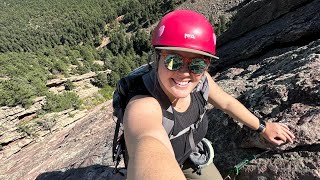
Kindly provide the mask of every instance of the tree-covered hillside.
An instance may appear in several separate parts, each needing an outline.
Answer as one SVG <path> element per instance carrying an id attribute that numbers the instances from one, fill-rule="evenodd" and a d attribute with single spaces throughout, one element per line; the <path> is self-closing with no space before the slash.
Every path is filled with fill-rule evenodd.
<path id="1" fill-rule="evenodd" d="M 150 49 L 150 35 L 142 28 L 147 28 L 154 23 L 164 14 L 183 2 L 182 0 L 177 1 L 169 0 L 165 1 L 161 0 L 59 0 L 55 1 L 43 0 L 30 0 L 26 1 L 14 0 L 5 0 L 0 3 L 0 98 L 0 106 L 30 105 L 34 97 L 41 96 L 47 96 L 48 104 L 61 103 L 59 96 L 67 96 L 64 94 L 53 96 L 46 86 L 47 80 L 57 77 L 83 74 L 92 71 L 96 72 L 111 69 L 111 74 L 99 74 L 95 80 L 95 84 L 100 87 L 114 87 L 117 80 L 139 65 L 146 63 Z M 73 103 L 66 102 L 64 108 L 49 108 L 48 111 L 52 111 L 75 107 L 80 103 L 70 91 L 69 94 Z M 97 48 L 106 37 L 111 41 L 107 46 Z M 98 60 L 103 61 L 104 65 L 93 63 Z"/>

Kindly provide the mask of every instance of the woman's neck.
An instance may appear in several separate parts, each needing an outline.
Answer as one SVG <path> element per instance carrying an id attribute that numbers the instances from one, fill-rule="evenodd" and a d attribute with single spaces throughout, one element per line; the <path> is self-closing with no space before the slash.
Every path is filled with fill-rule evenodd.
<path id="1" fill-rule="evenodd" d="M 172 101 L 171 100 L 172 106 L 176 111 L 181 112 L 185 112 L 188 108 L 189 107 L 191 102 L 191 98 L 190 93 L 187 97 L 183 98 L 177 98 Z"/>

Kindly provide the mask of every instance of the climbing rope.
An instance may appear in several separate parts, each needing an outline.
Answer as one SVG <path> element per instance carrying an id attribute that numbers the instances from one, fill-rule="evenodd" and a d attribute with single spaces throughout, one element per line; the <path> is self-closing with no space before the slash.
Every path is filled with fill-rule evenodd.
<path id="1" fill-rule="evenodd" d="M 264 154 L 265 154 L 271 151 L 271 149 L 269 150 L 267 150 L 259 154 L 254 155 L 251 157 L 242 161 L 231 168 L 230 169 L 227 176 L 223 179 L 226 180 L 235 180 L 236 177 L 239 173 L 240 169 L 242 169 L 242 168 L 253 160 L 256 159 Z"/>

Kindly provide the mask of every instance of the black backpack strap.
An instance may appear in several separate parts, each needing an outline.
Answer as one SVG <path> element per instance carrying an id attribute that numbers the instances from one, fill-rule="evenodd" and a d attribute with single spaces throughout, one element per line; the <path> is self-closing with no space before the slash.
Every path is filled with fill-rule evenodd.
<path id="1" fill-rule="evenodd" d="M 160 100 L 159 102 L 162 108 L 168 110 L 169 113 L 170 111 L 170 109 L 171 103 L 168 98 L 166 94 L 163 91 L 159 84 L 155 69 L 152 69 L 151 71 L 142 76 L 145 86 L 151 95 L 157 99 Z"/>
<path id="2" fill-rule="evenodd" d="M 128 155 L 126 149 L 124 136 L 123 121 L 123 117 L 125 109 L 130 98 L 130 94 L 137 90 L 137 86 L 143 85 L 141 77 L 152 69 L 151 64 L 146 64 L 134 70 L 125 77 L 121 78 L 117 83 L 116 89 L 113 95 L 113 117 L 115 118 L 116 124 L 112 148 L 112 158 L 115 163 L 115 167 L 114 172 L 118 172 L 118 165 L 123 158 L 125 162 L 125 166 L 127 166 L 128 159 Z"/>
<path id="3" fill-rule="evenodd" d="M 142 76 L 145 86 L 151 95 L 152 96 L 160 101 L 159 102 L 159 103 L 162 109 L 163 116 L 162 121 L 162 123 L 168 135 L 170 135 L 172 132 L 174 124 L 174 114 L 173 109 L 169 100 L 167 96 L 163 91 L 158 82 L 158 81 L 155 69 L 152 69 L 151 71 Z"/>

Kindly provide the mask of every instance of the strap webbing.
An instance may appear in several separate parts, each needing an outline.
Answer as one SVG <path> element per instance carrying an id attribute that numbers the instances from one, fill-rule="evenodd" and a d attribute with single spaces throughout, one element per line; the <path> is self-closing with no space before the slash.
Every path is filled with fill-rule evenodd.
<path id="1" fill-rule="evenodd" d="M 193 135 L 194 133 L 193 134 L 194 130 L 194 126 L 193 125 L 190 129 L 189 134 L 189 140 L 190 146 L 192 150 L 192 152 L 196 152 L 196 150 L 197 152 L 196 147 Z"/>

